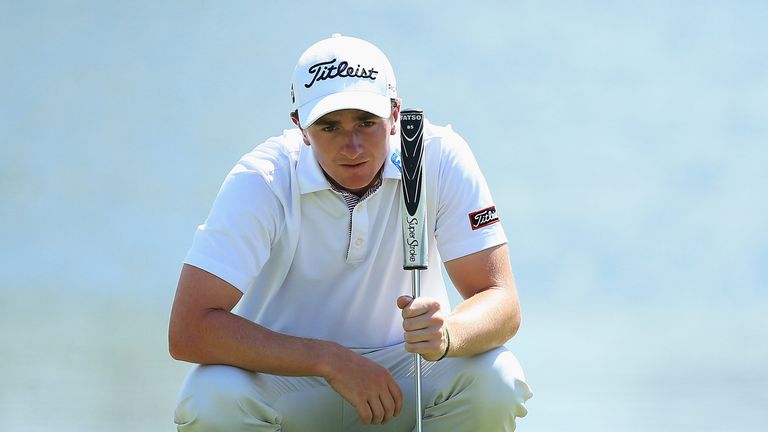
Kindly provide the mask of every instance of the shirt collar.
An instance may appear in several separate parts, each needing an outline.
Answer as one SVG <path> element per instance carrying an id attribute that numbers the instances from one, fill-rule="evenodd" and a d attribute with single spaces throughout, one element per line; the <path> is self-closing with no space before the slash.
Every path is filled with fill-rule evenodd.
<path id="1" fill-rule="evenodd" d="M 390 138 L 390 145 L 389 154 L 384 164 L 384 168 L 382 172 L 382 177 L 385 179 L 391 179 L 400 180 L 401 178 L 400 140 L 399 129 L 396 134 Z"/>
<path id="2" fill-rule="evenodd" d="M 330 189 L 330 185 L 325 176 L 319 164 L 315 158 L 314 153 L 308 145 L 302 143 L 296 168 L 299 185 L 299 189 L 301 194 L 311 193 L 326 189 Z"/>

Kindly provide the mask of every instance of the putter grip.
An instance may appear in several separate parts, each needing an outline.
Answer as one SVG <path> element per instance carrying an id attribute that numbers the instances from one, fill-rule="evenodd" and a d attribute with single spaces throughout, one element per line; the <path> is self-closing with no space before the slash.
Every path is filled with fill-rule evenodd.
<path id="1" fill-rule="evenodd" d="M 423 114 L 421 110 L 410 109 L 400 112 L 401 140 L 401 165 L 403 208 L 402 219 L 404 254 L 404 263 L 403 268 L 407 270 L 422 269 L 427 269 L 428 253 L 426 230 L 427 222 L 425 207 L 426 207 L 425 184 L 423 174 Z"/>

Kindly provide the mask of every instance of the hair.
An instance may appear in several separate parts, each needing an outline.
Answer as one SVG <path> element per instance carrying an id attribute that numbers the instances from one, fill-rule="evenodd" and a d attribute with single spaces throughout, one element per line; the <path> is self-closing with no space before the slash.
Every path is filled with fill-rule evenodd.
<path id="1" fill-rule="evenodd" d="M 391 108 L 393 111 L 398 104 L 400 99 L 395 98 L 391 98 L 390 100 L 391 106 Z M 295 117 L 298 121 L 299 119 L 299 114 L 298 109 L 293 111 L 290 114 L 291 117 Z"/>

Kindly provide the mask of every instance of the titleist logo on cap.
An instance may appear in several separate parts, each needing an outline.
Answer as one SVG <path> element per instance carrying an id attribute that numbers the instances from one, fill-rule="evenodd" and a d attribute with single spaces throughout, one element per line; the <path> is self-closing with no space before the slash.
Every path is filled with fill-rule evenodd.
<path id="1" fill-rule="evenodd" d="M 376 77 L 379 72 L 373 68 L 367 68 L 362 67 L 358 64 L 355 68 L 349 66 L 348 61 L 342 61 L 335 65 L 337 58 L 329 61 L 320 62 L 313 65 L 308 68 L 309 74 L 314 74 L 310 82 L 304 84 L 305 88 L 310 88 L 315 82 L 340 77 L 344 77 L 367 78 L 376 81 Z"/>

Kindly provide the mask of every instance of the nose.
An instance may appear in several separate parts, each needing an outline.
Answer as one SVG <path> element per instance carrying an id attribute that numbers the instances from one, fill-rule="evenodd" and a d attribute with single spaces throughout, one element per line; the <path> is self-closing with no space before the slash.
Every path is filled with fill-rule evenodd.
<path id="1" fill-rule="evenodd" d="M 345 136 L 345 140 L 342 146 L 341 151 L 342 155 L 349 159 L 354 159 L 358 157 L 363 152 L 363 148 L 362 141 L 359 135 L 354 131 L 349 131 Z"/>

